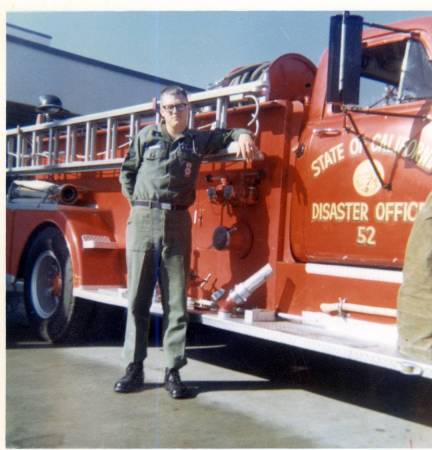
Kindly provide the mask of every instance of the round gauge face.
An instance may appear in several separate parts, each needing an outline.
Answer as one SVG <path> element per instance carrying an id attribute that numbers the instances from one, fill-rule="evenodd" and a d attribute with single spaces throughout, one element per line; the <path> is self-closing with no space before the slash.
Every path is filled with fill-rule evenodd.
<path id="1" fill-rule="evenodd" d="M 359 164 L 355 170 L 353 176 L 353 185 L 355 189 L 358 194 L 364 197 L 369 197 L 375 195 L 382 187 L 380 182 L 374 171 L 372 165 L 369 160 L 365 160 Z M 384 178 L 384 168 L 380 162 L 374 159 L 375 166 L 376 166 L 382 178 Z"/>

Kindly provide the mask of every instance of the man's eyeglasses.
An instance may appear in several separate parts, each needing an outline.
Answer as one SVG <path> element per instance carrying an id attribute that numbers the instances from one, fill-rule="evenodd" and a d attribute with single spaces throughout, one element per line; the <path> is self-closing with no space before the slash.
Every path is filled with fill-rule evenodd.
<path id="1" fill-rule="evenodd" d="M 177 111 L 181 112 L 185 110 L 187 106 L 187 103 L 178 103 L 180 104 L 163 105 L 162 108 L 166 111 L 170 113 L 174 113 L 172 112 Z"/>

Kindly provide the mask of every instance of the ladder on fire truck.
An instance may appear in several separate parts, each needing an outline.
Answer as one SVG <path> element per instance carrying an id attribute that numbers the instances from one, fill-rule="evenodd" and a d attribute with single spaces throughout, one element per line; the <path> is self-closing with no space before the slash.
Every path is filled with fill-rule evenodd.
<path id="1" fill-rule="evenodd" d="M 122 149 L 128 146 L 134 136 L 144 124 L 159 121 L 159 116 L 156 99 L 150 102 L 130 107 L 117 109 L 101 113 L 85 115 L 76 117 L 8 130 L 6 134 L 7 144 L 7 170 L 9 174 L 29 175 L 60 172 L 73 172 L 111 169 L 119 167 L 123 159 Z M 267 98 L 268 87 L 265 74 L 259 80 L 237 85 L 222 87 L 189 95 L 192 112 L 190 116 L 189 128 L 195 127 L 195 115 L 200 112 L 214 111 L 214 121 L 199 128 L 225 128 L 227 123 L 227 112 L 229 107 L 236 107 L 253 102 L 255 108 L 248 126 L 254 125 L 257 133 L 259 125 L 258 117 L 260 102 Z"/>

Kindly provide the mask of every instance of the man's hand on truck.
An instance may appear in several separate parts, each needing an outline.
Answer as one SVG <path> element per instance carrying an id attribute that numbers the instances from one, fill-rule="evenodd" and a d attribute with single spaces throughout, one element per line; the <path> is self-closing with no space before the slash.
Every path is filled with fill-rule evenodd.
<path id="1" fill-rule="evenodd" d="M 244 133 L 239 136 L 238 141 L 239 147 L 236 154 L 237 157 L 241 157 L 249 161 L 253 159 L 254 154 L 257 149 L 253 140 L 253 138 L 250 134 Z"/>

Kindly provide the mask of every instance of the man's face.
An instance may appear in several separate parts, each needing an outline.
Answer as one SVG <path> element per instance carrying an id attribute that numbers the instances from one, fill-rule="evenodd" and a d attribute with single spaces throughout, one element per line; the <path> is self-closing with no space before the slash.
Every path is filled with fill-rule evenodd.
<path id="1" fill-rule="evenodd" d="M 164 94 L 161 98 L 161 106 L 160 111 L 161 115 L 165 120 L 167 127 L 179 133 L 184 131 L 187 127 L 188 123 L 189 111 L 189 105 L 186 98 L 180 95 Z"/>

